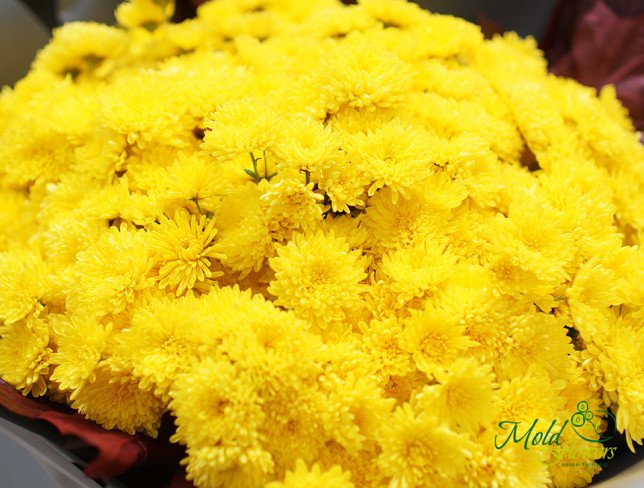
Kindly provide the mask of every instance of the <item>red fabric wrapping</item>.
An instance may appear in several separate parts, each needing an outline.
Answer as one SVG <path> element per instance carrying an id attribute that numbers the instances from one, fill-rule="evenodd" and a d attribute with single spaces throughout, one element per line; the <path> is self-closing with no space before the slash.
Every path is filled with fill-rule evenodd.
<path id="1" fill-rule="evenodd" d="M 71 413 L 66 407 L 41 399 L 26 397 L 5 382 L 0 380 L 0 405 L 15 414 L 34 420 L 43 420 L 54 426 L 63 435 L 74 436 L 98 451 L 98 455 L 83 470 L 90 478 L 109 478 L 117 476 L 134 467 L 148 465 L 177 466 L 183 454 L 182 449 L 163 439 L 155 440 L 142 435 L 131 435 L 115 430 L 106 430 L 78 413 Z"/>

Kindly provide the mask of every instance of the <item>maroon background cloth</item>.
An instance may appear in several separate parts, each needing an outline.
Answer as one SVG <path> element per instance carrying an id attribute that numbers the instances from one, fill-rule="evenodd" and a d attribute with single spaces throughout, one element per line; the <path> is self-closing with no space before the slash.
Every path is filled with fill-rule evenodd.
<path id="1" fill-rule="evenodd" d="M 554 12 L 550 25 L 541 42 L 540 46 L 546 53 L 553 74 L 575 78 L 583 84 L 599 89 L 606 84 L 614 84 L 619 98 L 628 109 L 637 129 L 644 130 L 644 0 L 560 0 Z"/>

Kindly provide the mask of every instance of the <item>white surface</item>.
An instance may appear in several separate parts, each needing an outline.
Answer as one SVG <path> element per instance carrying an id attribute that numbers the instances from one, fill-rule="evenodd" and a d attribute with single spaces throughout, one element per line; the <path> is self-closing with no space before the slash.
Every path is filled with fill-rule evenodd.
<path id="1" fill-rule="evenodd" d="M 0 488 L 100 488 L 98 484 L 84 475 L 72 462 L 73 458 L 70 454 L 62 450 L 44 438 L 28 430 L 18 426 L 0 417 Z"/>
<path id="2" fill-rule="evenodd" d="M 600 483 L 590 485 L 594 488 L 640 488 L 644 487 L 644 460 L 640 460 L 639 462 L 629 468 L 624 470 L 615 477 Z"/>

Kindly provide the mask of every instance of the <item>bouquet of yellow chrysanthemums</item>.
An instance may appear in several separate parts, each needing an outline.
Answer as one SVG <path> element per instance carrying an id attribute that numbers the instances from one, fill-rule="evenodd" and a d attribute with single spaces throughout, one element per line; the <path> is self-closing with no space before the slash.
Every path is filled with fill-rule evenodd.
<path id="1" fill-rule="evenodd" d="M 429 13 L 403 0 L 362 0 L 354 7 L 333 0 L 216 0 L 200 6 L 197 18 L 173 25 L 171 1 L 131 0 L 117 7 L 118 28 L 90 23 L 65 24 L 38 55 L 28 76 L 0 96 L 0 376 L 23 393 L 66 403 L 105 428 L 156 435 L 162 415 L 169 411 L 177 428 L 171 440 L 186 446 L 187 477 L 200 487 L 396 487 L 443 486 L 494 487 L 585 486 L 611 455 L 601 444 L 609 412 L 632 448 L 644 438 L 644 259 L 639 244 L 644 225 L 644 149 L 612 87 L 596 91 L 550 75 L 534 41 L 509 34 L 485 41 L 478 27 L 460 19 Z"/>

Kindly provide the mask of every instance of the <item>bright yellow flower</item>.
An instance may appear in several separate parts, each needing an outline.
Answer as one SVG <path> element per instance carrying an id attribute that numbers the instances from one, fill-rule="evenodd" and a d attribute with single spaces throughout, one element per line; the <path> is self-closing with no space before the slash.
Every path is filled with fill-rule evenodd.
<path id="1" fill-rule="evenodd" d="M 585 486 L 599 469 L 596 465 L 564 466 L 567 462 L 592 462 L 596 452 L 575 456 L 556 447 L 493 446 L 500 421 L 564 423 L 583 398 L 603 428 L 602 410 L 610 408 L 630 447 L 644 441 L 642 338 L 644 262 L 644 147 L 613 87 L 596 90 L 550 74 L 535 41 L 510 33 L 486 40 L 477 26 L 459 18 L 429 13 L 407 0 L 362 0 L 349 7 L 336 0 L 220 0 L 202 3 L 194 19 L 172 24 L 175 1 L 127 0 L 115 11 L 119 28 L 76 22 L 57 29 L 25 78 L 0 92 L 0 376 L 20 391 L 66 403 L 107 428 L 154 435 L 164 414 L 176 418 L 175 441 L 186 447 L 186 476 L 200 488 L 306 485 L 407 488 L 427 486 Z"/>
<path id="2" fill-rule="evenodd" d="M 115 339 L 118 344 L 116 353 L 130 361 L 133 373 L 141 379 L 140 388 L 151 389 L 164 400 L 168 401 L 168 391 L 176 376 L 197 361 L 200 353 L 208 341 L 207 327 L 197 312 L 201 309 L 195 298 L 188 296 L 175 300 L 153 301 L 150 305 L 137 309 L 131 319 L 131 326 L 120 333 Z M 193 313 L 187 313 L 188 308 Z"/>
<path id="3" fill-rule="evenodd" d="M 346 163 L 342 165 L 336 164 L 328 169 L 319 185 L 320 189 L 326 194 L 330 201 L 333 212 L 343 212 L 350 213 L 351 207 L 361 209 L 365 207 L 365 188 L 369 181 L 368 177 L 355 165 L 350 165 Z"/>
<path id="4" fill-rule="evenodd" d="M 368 324 L 362 322 L 358 324 L 361 334 L 360 333 L 361 346 L 365 353 L 370 355 L 378 372 L 386 377 L 391 376 L 403 376 L 411 370 L 410 356 L 408 351 L 404 350 L 401 344 L 401 336 L 403 329 L 402 324 L 395 318 L 388 318 L 380 320 L 373 320 Z"/>
<path id="5" fill-rule="evenodd" d="M 298 26 L 296 32 L 304 32 L 315 38 L 332 38 L 341 39 L 353 31 L 363 30 L 374 25 L 374 19 L 362 8 L 358 6 L 348 7 L 334 3 L 328 7 L 316 11 L 314 15 L 311 15 Z"/>
<path id="6" fill-rule="evenodd" d="M 368 193 L 371 197 L 380 188 L 387 187 L 392 190 L 390 195 L 394 203 L 398 200 L 398 196 L 409 197 L 408 188 L 417 185 L 421 185 L 434 171 L 432 164 L 433 160 L 431 134 L 414 127 L 404 125 L 397 118 L 391 122 L 384 124 L 373 132 L 359 133 L 349 140 L 348 158 L 357 164 L 371 182 Z"/>
<path id="7" fill-rule="evenodd" d="M 323 329 L 330 323 L 342 321 L 352 309 L 360 306 L 361 296 L 366 287 L 360 283 L 367 277 L 365 271 L 366 261 L 359 251 L 351 251 L 346 241 L 331 234 L 318 233 L 309 235 L 297 234 L 290 243 L 278 250 L 278 256 L 268 261 L 275 274 L 275 278 L 269 286 L 269 292 L 276 297 L 276 304 L 292 309 L 297 314 Z"/>
<path id="8" fill-rule="evenodd" d="M 333 114 L 345 108 L 373 110 L 377 108 L 389 108 L 394 107 L 403 101 L 411 83 L 408 66 L 397 57 L 370 44 L 366 38 L 353 35 L 348 42 L 331 48 L 323 60 L 314 82 L 319 94 L 315 95 L 314 107 L 322 119 L 328 114 Z"/>
<path id="9" fill-rule="evenodd" d="M 260 155 L 274 145 L 279 119 L 279 115 L 272 110 L 270 100 L 255 98 L 245 98 L 240 100 L 230 101 L 218 107 L 210 119 L 206 121 L 206 130 L 202 149 L 219 161 L 225 161 L 233 158 L 238 155 L 248 153 Z"/>
<path id="10" fill-rule="evenodd" d="M 471 453 L 468 457 L 464 479 L 468 488 L 495 488 L 501 486 L 511 488 L 542 488 L 548 485 L 550 479 L 547 466 L 542 460 L 540 454 L 537 450 L 525 450 L 521 444 L 509 443 L 501 449 L 497 449 L 494 445 L 494 437 L 489 431 L 478 436 L 471 449 Z"/>
<path id="11" fill-rule="evenodd" d="M 499 421 L 523 422 L 526 429 L 536 419 L 541 419 L 542 423 L 550 423 L 563 408 L 564 401 L 559 392 L 565 387 L 565 381 L 561 380 L 550 381 L 546 375 L 540 375 L 530 372 L 526 375 L 515 377 L 509 381 L 501 382 L 499 390 L 497 419 L 492 424 L 492 431 L 507 434 L 507 431 L 501 431 L 497 426 Z M 524 434 L 525 430 L 521 430 L 518 435 Z"/>
<path id="12" fill-rule="evenodd" d="M 12 251 L 15 248 L 20 248 L 26 244 L 29 238 L 35 231 L 36 217 L 34 208 L 30 206 L 26 200 L 24 192 L 11 189 L 4 189 L 0 188 L 0 252 Z"/>
<path id="13" fill-rule="evenodd" d="M 391 477 L 390 487 L 401 488 L 409 486 L 426 487 L 456 483 L 457 476 L 464 471 L 467 449 L 467 439 L 455 433 L 439 422 L 438 418 L 429 413 L 415 414 L 408 404 L 396 410 L 387 424 L 381 442 L 383 451 L 379 458 L 379 462 L 384 474 Z"/>
<path id="14" fill-rule="evenodd" d="M 46 70 L 58 76 L 64 77 L 69 76 L 72 80 L 76 80 L 80 77 L 95 78 L 104 78 L 114 69 L 118 59 L 123 55 L 127 48 L 127 35 L 118 28 L 91 22 L 72 22 L 55 29 L 52 41 L 44 49 L 40 51 L 34 63 L 33 70 Z"/>
<path id="15" fill-rule="evenodd" d="M 48 325 L 38 318 L 29 318 L 10 324 L 3 324 L 0 328 L 0 375 L 3 380 L 22 391 L 23 395 L 31 394 L 36 397 L 44 395 L 47 391 L 46 378 L 49 372 L 52 350 L 49 346 L 50 339 Z"/>
<path id="16" fill-rule="evenodd" d="M 8 325 L 30 316 L 38 316 L 44 311 L 55 290 L 47 265 L 38 256 L 15 254 L 0 255 L 3 271 L 0 277 L 0 319 Z"/>
<path id="17" fill-rule="evenodd" d="M 325 429 L 333 439 L 346 449 L 349 454 L 355 455 L 376 441 L 388 419 L 395 402 L 392 398 L 385 398 L 377 382 L 371 378 L 356 378 L 352 373 L 344 379 L 329 377 L 330 383 L 333 387 L 329 399 L 330 411 L 322 413 Z"/>
<path id="18" fill-rule="evenodd" d="M 88 381 L 92 382 L 95 378 L 94 371 L 106 349 L 107 341 L 111 334 L 111 324 L 105 327 L 98 323 L 94 317 L 76 314 L 68 317 L 60 315 L 53 323 L 53 328 L 56 346 L 56 351 L 51 358 L 51 364 L 56 366 L 50 379 L 56 382 L 59 389 L 64 390 L 73 390 L 70 399 L 74 399 L 81 387 Z"/>
<path id="19" fill-rule="evenodd" d="M 455 432 L 474 433 L 478 432 L 481 426 L 489 425 L 496 412 L 498 397 L 494 376 L 489 365 L 480 365 L 472 359 L 458 359 L 449 366 L 446 371 L 436 372 L 434 376 L 439 383 L 435 385 L 426 386 L 417 398 L 418 409 L 436 415 L 441 419 Z"/>
<path id="20" fill-rule="evenodd" d="M 236 443 L 216 446 L 198 447 L 187 451 L 188 457 L 183 460 L 182 464 L 186 465 L 187 479 L 193 481 L 196 486 L 224 488 L 262 487 L 267 482 L 273 469 L 273 463 L 270 453 L 257 444 L 243 445 Z"/>
<path id="21" fill-rule="evenodd" d="M 438 374 L 442 369 L 446 368 L 469 348 L 476 345 L 464 335 L 464 327 L 459 325 L 449 316 L 442 311 L 426 306 L 422 311 L 412 311 L 411 317 L 405 321 L 405 326 L 400 340 L 402 348 L 411 354 L 419 370 L 427 374 L 428 376 Z"/>
<path id="22" fill-rule="evenodd" d="M 641 357 L 644 347 L 644 328 L 618 319 L 601 339 L 590 345 L 583 355 L 587 367 L 593 376 L 593 383 L 603 388 L 603 397 L 607 405 L 617 405 L 616 411 L 617 429 L 624 434 L 630 450 L 635 451 L 633 443 L 642 444 L 644 437 L 644 405 L 641 400 L 644 390 L 644 368 L 642 364 Z"/>
<path id="23" fill-rule="evenodd" d="M 209 212 L 214 212 L 224 194 L 225 185 L 219 173 L 221 167 L 197 155 L 180 155 L 175 162 L 165 170 L 160 179 L 156 171 L 152 175 L 155 180 L 161 180 L 154 183 L 161 198 L 177 200 L 183 204 L 192 206 L 194 210 L 202 213 Z"/>
<path id="24" fill-rule="evenodd" d="M 122 359 L 113 357 L 99 363 L 96 368 L 94 379 L 86 383 L 76 394 L 75 400 L 71 403 L 72 407 L 107 429 L 118 429 L 131 434 L 138 432 L 143 432 L 155 438 L 164 410 L 164 404 L 153 392 L 139 388 L 139 380 L 131 371 Z"/>
<path id="25" fill-rule="evenodd" d="M 298 180 L 290 179 L 281 179 L 273 184 L 263 184 L 259 187 L 264 191 L 260 201 L 265 210 L 265 217 L 272 231 L 285 231 L 295 229 L 301 229 L 305 231 L 313 230 L 322 219 L 323 209 L 321 203 L 324 197 L 314 191 L 314 183 L 304 184 Z"/>
<path id="26" fill-rule="evenodd" d="M 526 373 L 530 370 L 538 371 L 549 375 L 553 381 L 567 376 L 567 371 L 571 365 L 570 357 L 573 351 L 573 347 L 564 326 L 565 322 L 553 316 L 534 311 L 529 313 L 524 313 L 510 318 L 503 331 L 499 331 L 504 340 L 498 343 L 498 347 L 495 353 L 495 371 L 500 379 L 510 379 Z M 539 344 L 539 349 L 534 348 L 534 344 Z"/>
<path id="27" fill-rule="evenodd" d="M 215 446 L 220 443 L 231 444 L 236 441 L 246 443 L 258 438 L 258 430 L 264 420 L 264 412 L 262 408 L 262 401 L 250 376 L 241 369 L 225 359 L 217 360 L 207 358 L 184 371 L 173 384 L 171 393 L 172 399 L 170 406 L 176 418 L 177 431 L 173 438 L 186 443 L 192 448 Z M 197 424 L 193 419 L 200 419 Z"/>
<path id="28" fill-rule="evenodd" d="M 76 122 L 81 121 L 84 114 L 91 114 L 92 105 L 76 107 L 75 111 L 52 110 L 50 99 L 38 93 L 22 103 L 29 103 L 30 110 L 16 113 L 12 118 L 12 123 L 2 131 L 0 150 L 0 168 L 4 185 L 8 184 L 12 187 L 24 189 L 36 182 L 41 183 L 56 182 L 69 170 L 74 158 L 75 143 L 79 140 L 71 132 L 70 128 L 63 130 L 71 112 Z M 70 99 L 86 98 L 72 86 L 71 80 L 52 80 L 50 75 L 34 75 L 36 83 L 42 83 L 49 86 L 49 96 L 56 97 L 57 103 L 67 106 Z M 96 92 L 88 90 L 87 94 Z"/>
<path id="29" fill-rule="evenodd" d="M 197 217 L 185 211 L 177 211 L 172 219 L 163 216 L 159 218 L 159 223 L 152 226 L 149 238 L 149 245 L 154 254 L 154 259 L 158 268 L 159 288 L 174 290 L 178 297 L 194 287 L 196 282 L 202 282 L 218 275 L 209 269 L 213 260 L 222 256 L 214 250 L 214 241 L 217 231 L 214 220 L 208 221 L 206 216 Z"/>
<path id="30" fill-rule="evenodd" d="M 398 294 L 398 302 L 400 306 L 416 298 L 432 297 L 437 295 L 450 277 L 456 273 L 456 267 L 457 259 L 445 245 L 430 238 L 418 241 L 413 246 L 397 250 L 389 253 L 383 257 L 380 269 L 385 278 L 391 282 L 391 290 Z"/>
<path id="31" fill-rule="evenodd" d="M 274 242 L 260 202 L 261 191 L 254 183 L 247 183 L 225 197 L 222 202 L 216 215 L 217 228 L 219 229 L 219 237 L 215 249 L 224 255 L 222 262 L 229 267 L 245 276 L 252 271 L 259 271 L 267 257 L 271 257 L 274 253 Z"/>
<path id="32" fill-rule="evenodd" d="M 287 472 L 282 482 L 272 482 L 266 485 L 266 488 L 298 488 L 304 486 L 312 488 L 354 488 L 354 484 L 350 481 L 351 473 L 342 471 L 342 468 L 337 465 L 328 470 L 322 470 L 318 464 L 314 464 L 309 470 L 304 462 L 299 458 L 295 465 L 295 469 Z"/>
<path id="33" fill-rule="evenodd" d="M 394 204 L 390 190 L 384 189 L 376 193 L 371 199 L 362 220 L 368 232 L 369 243 L 372 250 L 383 254 L 387 251 L 410 246 L 429 238 L 444 240 L 443 234 L 447 234 L 451 229 L 450 214 L 433 207 L 429 200 L 431 192 L 410 191 L 407 198 L 400 198 Z"/>
<path id="34" fill-rule="evenodd" d="M 282 132 L 273 150 L 279 159 L 278 167 L 281 174 L 291 178 L 301 176 L 304 171 L 309 172 L 314 182 L 322 182 L 322 173 L 328 166 L 343 158 L 340 151 L 341 139 L 340 135 L 317 121 L 308 117 L 301 116 L 292 119 L 281 126 Z"/>
<path id="35" fill-rule="evenodd" d="M 129 230 L 124 223 L 119 229 L 113 227 L 103 234 L 96 243 L 86 250 L 78 254 L 74 270 L 77 281 L 70 298 L 70 303 L 74 309 L 83 309 L 91 312 L 98 316 L 122 312 L 137 300 L 146 299 L 149 288 L 154 285 L 154 278 L 150 275 L 153 264 L 151 257 L 151 250 L 147 247 L 142 232 Z"/>
<path id="36" fill-rule="evenodd" d="M 429 17 L 426 11 L 420 8 L 416 4 L 408 2 L 404 0 L 361 0 L 360 3 L 369 14 L 379 21 L 383 23 L 384 27 L 395 27 L 403 29 L 426 22 Z"/>
<path id="37" fill-rule="evenodd" d="M 128 0 L 117 7 L 115 14 L 116 19 L 121 26 L 129 28 L 141 27 L 150 30 L 154 30 L 158 25 L 171 18 L 174 12 L 174 2 L 161 2 L 153 0 Z"/>

